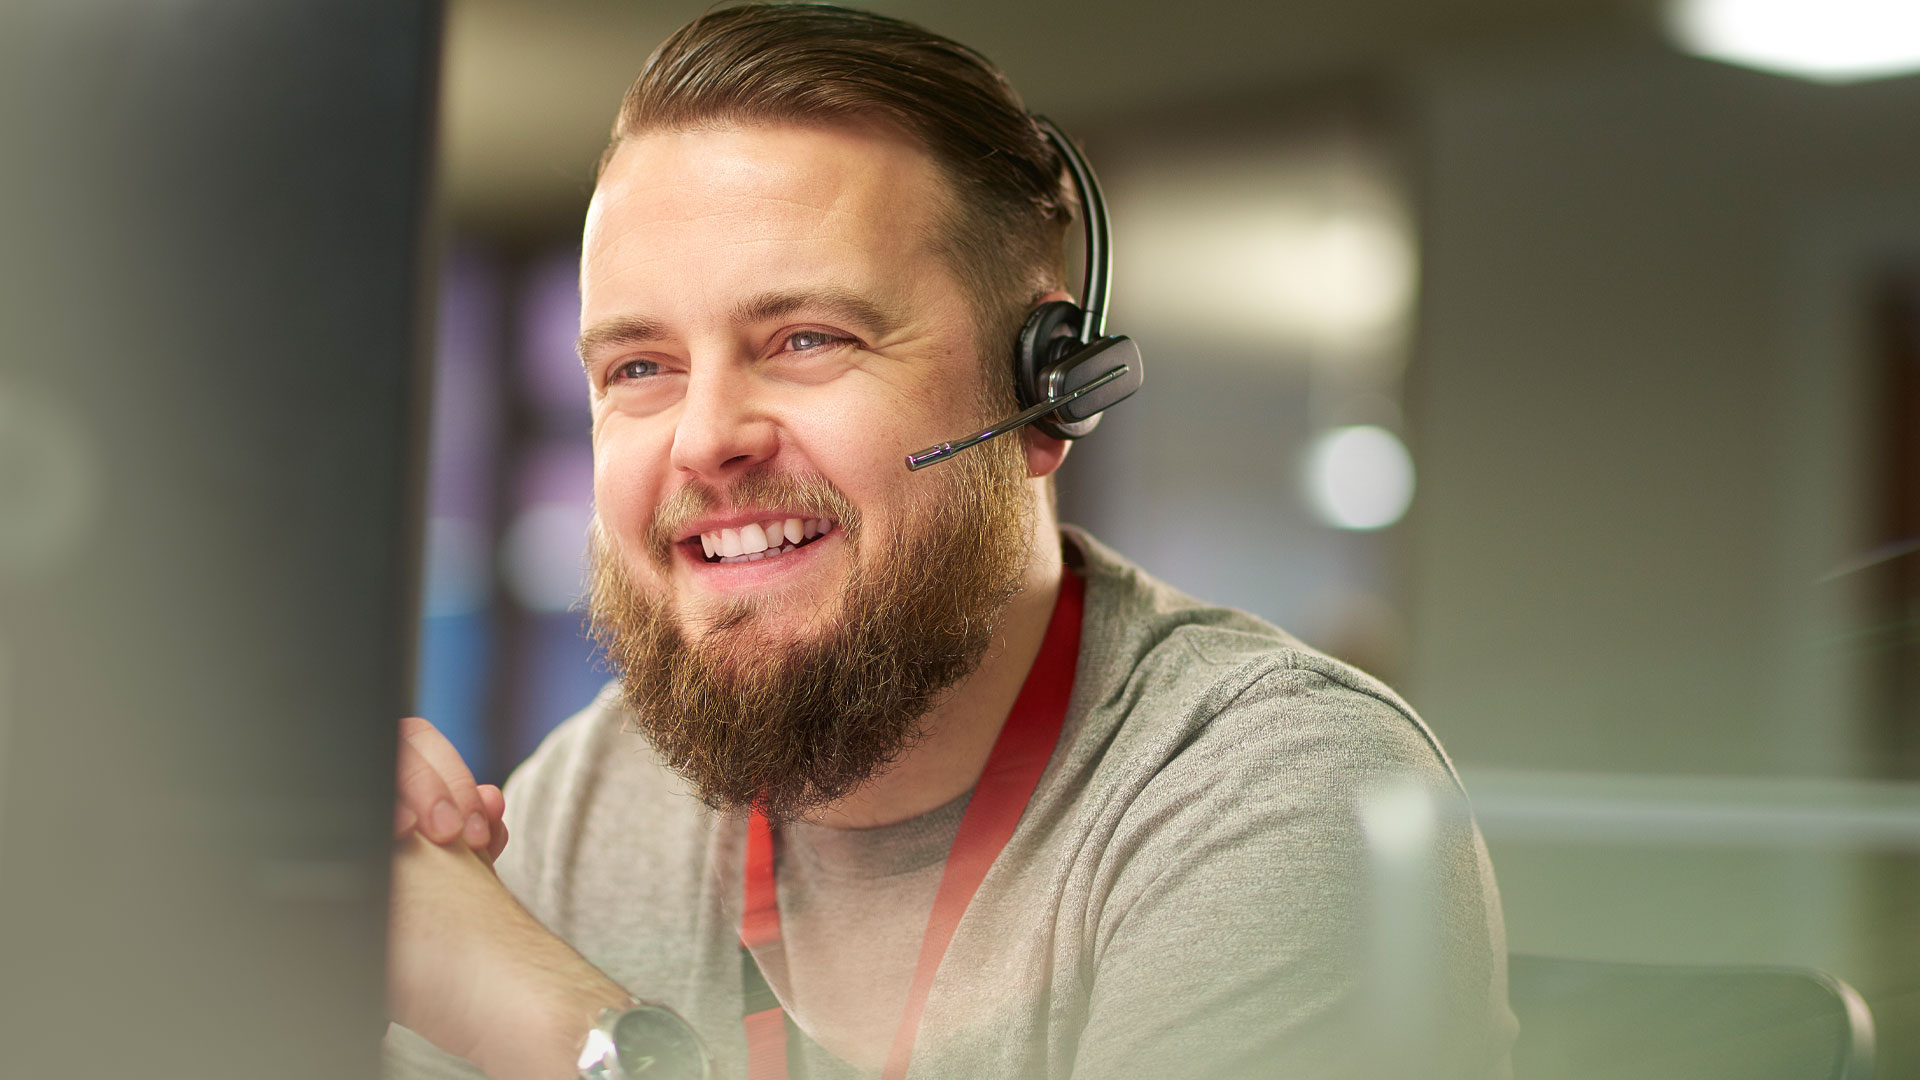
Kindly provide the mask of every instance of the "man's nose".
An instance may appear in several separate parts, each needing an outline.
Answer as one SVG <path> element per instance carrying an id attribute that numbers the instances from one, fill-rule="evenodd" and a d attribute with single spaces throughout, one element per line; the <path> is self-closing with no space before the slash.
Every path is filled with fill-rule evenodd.
<path id="1" fill-rule="evenodd" d="M 713 364 L 696 368 L 689 376 L 671 451 L 672 466 L 713 481 L 723 480 L 772 457 L 778 446 L 778 427 L 764 410 L 751 373 L 730 365 Z"/>

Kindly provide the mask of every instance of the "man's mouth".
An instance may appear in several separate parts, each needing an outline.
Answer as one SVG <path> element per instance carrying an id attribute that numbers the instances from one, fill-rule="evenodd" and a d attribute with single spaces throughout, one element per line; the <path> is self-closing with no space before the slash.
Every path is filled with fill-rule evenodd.
<path id="1" fill-rule="evenodd" d="M 707 564 L 736 564 L 779 557 L 805 546 L 830 533 L 836 527 L 832 519 L 787 517 L 751 523 L 735 528 L 724 528 L 700 533 L 698 540 Z"/>

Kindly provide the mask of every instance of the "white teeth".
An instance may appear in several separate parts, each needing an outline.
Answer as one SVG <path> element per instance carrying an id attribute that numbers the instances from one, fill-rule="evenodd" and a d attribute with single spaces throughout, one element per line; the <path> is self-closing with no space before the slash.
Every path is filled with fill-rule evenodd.
<path id="1" fill-rule="evenodd" d="M 784 554 L 803 542 L 826 534 L 831 531 L 833 523 L 828 519 L 792 517 L 745 524 L 741 527 L 720 529 L 700 534 L 701 546 L 707 558 L 727 561 L 744 562 Z"/>

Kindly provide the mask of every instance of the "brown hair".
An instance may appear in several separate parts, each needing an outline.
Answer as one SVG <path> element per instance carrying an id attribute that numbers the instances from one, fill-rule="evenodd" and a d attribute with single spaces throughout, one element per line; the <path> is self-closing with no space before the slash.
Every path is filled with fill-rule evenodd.
<path id="1" fill-rule="evenodd" d="M 625 96 L 601 168 L 631 135 L 707 125 L 878 120 L 909 134 L 942 168 L 955 202 L 940 222 L 935 244 L 973 301 L 976 333 L 996 407 L 1012 401 L 1011 351 L 1019 324 L 1038 296 L 1064 282 L 1064 229 L 1071 216 L 1058 152 L 1034 124 L 1007 78 L 978 52 L 902 20 L 828 4 L 754 3 L 714 10 L 687 23 L 657 48 Z"/>

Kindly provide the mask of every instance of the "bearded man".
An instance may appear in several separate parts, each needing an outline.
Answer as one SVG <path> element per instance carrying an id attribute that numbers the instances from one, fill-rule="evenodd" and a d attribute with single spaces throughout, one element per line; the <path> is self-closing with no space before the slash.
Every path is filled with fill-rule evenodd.
<path id="1" fill-rule="evenodd" d="M 748 5 L 702 15 L 658 49 L 624 101 L 587 218 L 581 271 L 582 339 L 595 442 L 592 621 L 621 677 L 523 764 L 502 794 L 475 786 L 455 753 L 423 720 L 404 724 L 394 891 L 390 1076 L 572 1076 L 1049 1077 L 1368 1075 L 1408 1066 L 1429 1077 L 1503 1074 L 1512 1036 L 1498 900 L 1478 832 L 1445 798 L 1458 784 L 1433 738 L 1391 690 L 1249 616 L 1182 597 L 1055 518 L 1050 485 L 1069 443 L 1031 426 L 918 472 L 902 456 L 1015 412 L 1014 343 L 1035 306 L 1065 302 L 1066 160 L 997 71 L 967 48 L 890 18 L 824 6 Z M 1411 902 L 1395 907 L 1366 839 L 1380 791 L 1418 793 Z M 1411 976 L 1383 990 L 1373 947 L 1389 929 Z"/>

